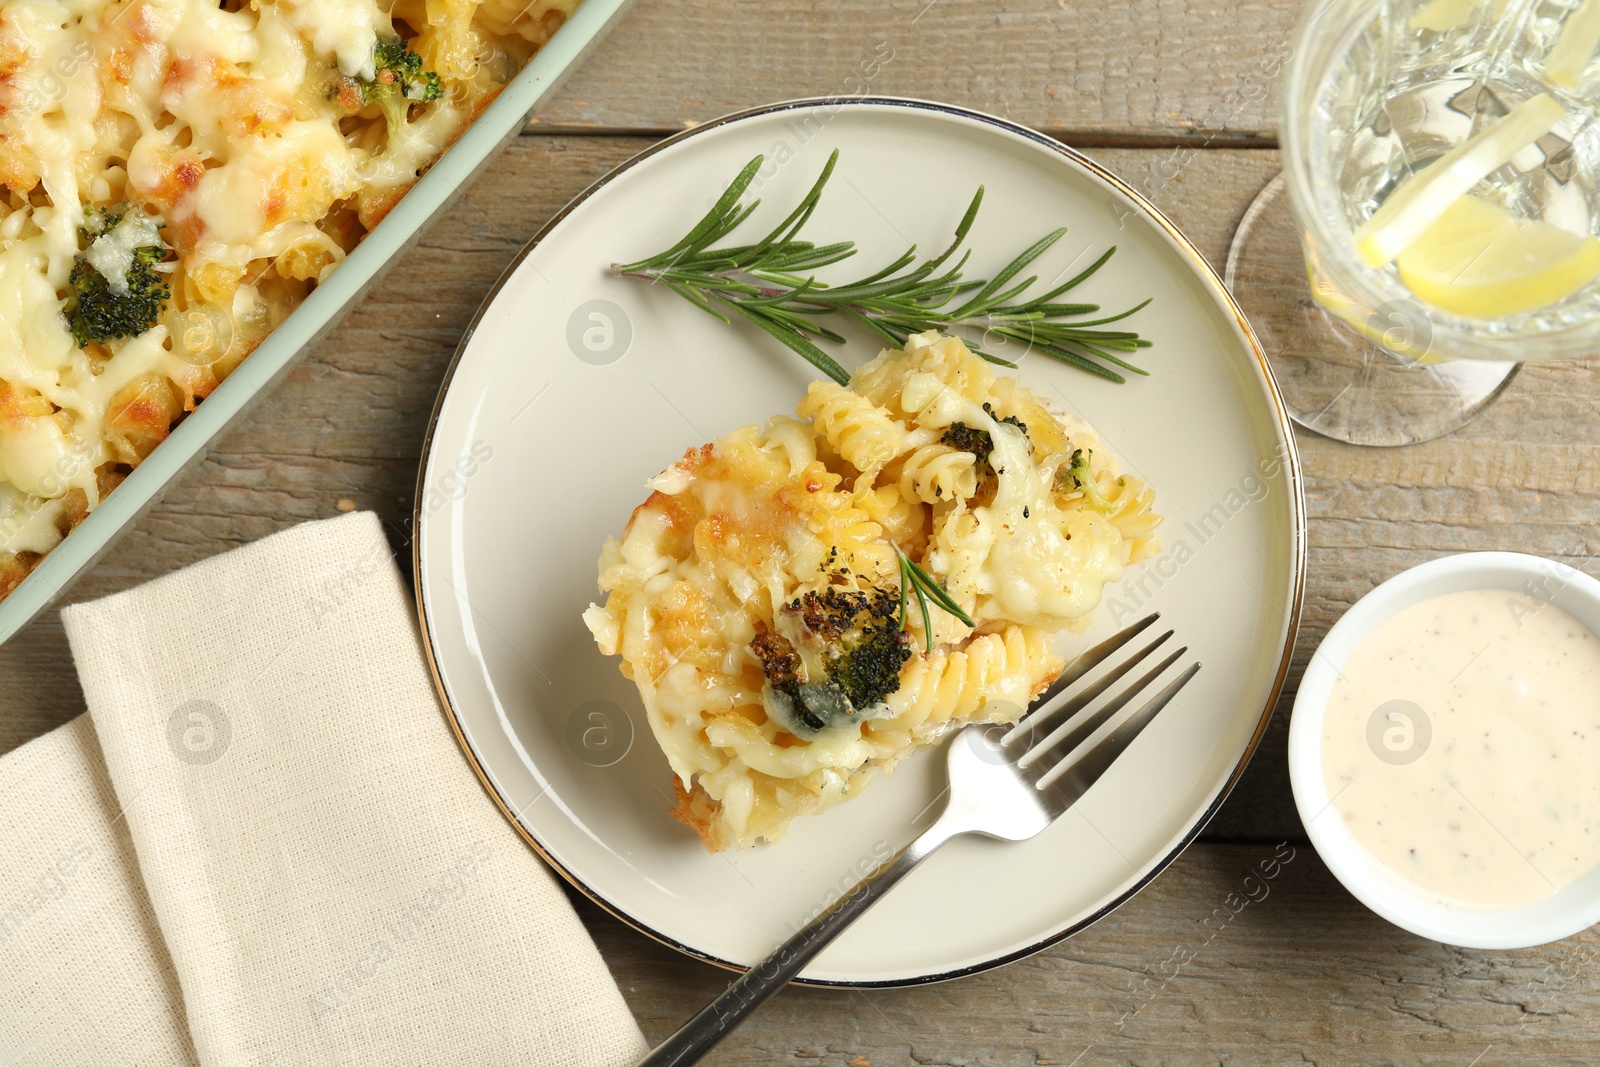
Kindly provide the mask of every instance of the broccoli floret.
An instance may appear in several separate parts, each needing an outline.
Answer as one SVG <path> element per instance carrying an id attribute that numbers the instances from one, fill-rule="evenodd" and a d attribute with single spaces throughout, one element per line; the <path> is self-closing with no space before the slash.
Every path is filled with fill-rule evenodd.
<path id="1" fill-rule="evenodd" d="M 849 614 L 849 619 L 829 654 L 829 681 L 841 691 L 854 709 L 865 709 L 880 703 L 899 688 L 901 667 L 910 656 L 910 636 L 900 624 L 898 593 L 885 589 L 875 589 L 869 592 L 841 592 L 830 587 L 822 599 L 833 601 L 838 614 Z"/>
<path id="2" fill-rule="evenodd" d="M 957 422 L 948 427 L 940 438 L 940 442 L 959 451 L 972 453 L 980 464 L 986 463 L 993 450 L 993 440 L 986 430 L 977 429 L 962 422 Z M 1015 426 L 1026 436 L 1028 432 L 1026 424 L 1015 416 L 1007 416 L 997 421 Z M 988 403 L 983 403 L 983 410 L 994 418 L 992 406 Z"/>
<path id="3" fill-rule="evenodd" d="M 798 736 L 812 737 L 825 728 L 858 722 L 876 712 L 885 698 L 899 688 L 901 667 L 910 656 L 910 636 L 903 631 L 898 620 L 898 592 L 886 589 L 855 590 L 829 586 L 818 592 L 809 592 L 783 609 L 798 614 L 802 639 L 817 651 L 812 661 L 821 664 L 820 677 L 811 677 L 804 667 L 803 658 L 788 638 L 768 627 L 760 627 L 750 647 L 761 662 L 780 717 Z"/>
<path id="4" fill-rule="evenodd" d="M 974 454 L 980 464 L 986 462 L 993 448 L 992 439 L 987 431 L 974 428 L 962 422 L 957 422 L 948 427 L 940 437 L 940 442 L 955 450 Z"/>
<path id="5" fill-rule="evenodd" d="M 1068 494 L 1081 491 L 1086 501 L 1093 507 L 1102 512 L 1112 511 L 1112 505 L 1100 491 L 1090 469 L 1091 450 L 1079 448 L 1074 450 L 1068 463 L 1057 469 L 1054 486 L 1057 492 Z"/>
<path id="6" fill-rule="evenodd" d="M 1013 415 L 1002 418 L 998 418 L 998 422 L 1009 424 L 1020 430 L 1024 436 L 1028 436 L 1028 430 L 1027 425 L 1016 416 Z M 993 409 L 989 403 L 985 402 L 982 406 L 984 411 L 992 417 L 995 417 Z"/>
<path id="7" fill-rule="evenodd" d="M 407 120 L 411 103 L 428 103 L 439 99 L 443 94 L 440 78 L 436 73 L 424 69 L 421 57 L 411 49 L 409 42 L 398 36 L 379 39 L 375 49 L 375 76 L 371 79 L 359 79 L 358 83 L 363 103 L 375 103 L 381 108 L 391 130 L 401 127 Z"/>
<path id="8" fill-rule="evenodd" d="M 117 270 L 118 283 L 109 279 L 96 262 L 106 262 L 108 257 L 95 255 L 95 242 L 109 234 L 123 221 L 124 213 L 90 209 L 79 232 L 84 248 L 76 257 L 68 280 L 74 293 L 63 308 L 72 334 L 79 347 L 142 334 L 156 323 L 170 294 L 170 286 L 156 267 L 166 258 L 167 249 L 158 242 L 133 246 L 125 270 Z"/>

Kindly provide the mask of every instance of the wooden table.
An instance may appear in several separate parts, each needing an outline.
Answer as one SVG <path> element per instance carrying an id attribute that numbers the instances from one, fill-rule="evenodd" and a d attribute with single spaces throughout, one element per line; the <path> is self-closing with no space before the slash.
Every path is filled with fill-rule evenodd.
<path id="1" fill-rule="evenodd" d="M 1302 1063 L 1477 1065 L 1600 1060 L 1600 934 L 1592 932 L 1540 950 L 1494 953 L 1447 948 L 1407 935 L 1368 913 L 1340 888 L 1309 847 L 1291 802 L 1285 756 L 1289 705 L 1300 668 L 1333 619 L 1383 578 L 1448 551 L 1519 548 L 1597 572 L 1588 544 L 1600 510 L 1600 430 L 1592 422 L 1600 386 L 1587 363 L 1527 367 L 1484 417 L 1450 438 L 1394 450 L 1361 450 L 1302 434 L 1311 534 L 1306 620 L 1288 691 L 1248 775 L 1202 838 L 1145 892 L 1085 934 L 1009 968 L 951 984 L 890 992 L 785 991 L 707 1062 L 769 1065 Z M 794 96 L 860 92 L 934 97 L 998 113 L 1081 147 L 1150 195 L 1219 267 L 1244 207 L 1277 169 L 1275 76 L 1300 0 L 1004 0 L 983 4 L 962 0 L 640 0 L 604 47 L 393 273 L 204 464 L 189 474 L 68 597 L 95 599 L 303 521 L 360 506 L 406 527 L 423 429 L 447 359 L 488 286 L 536 227 L 597 176 L 662 136 L 733 109 Z M 580 909 L 649 1037 L 663 1036 L 725 984 L 725 974 L 675 955 L 580 901 Z M 84 707 L 58 617 L 53 611 L 0 650 L 0 753 L 78 715 Z M 1285 840 L 1297 851 L 1264 900 L 1247 906 L 1218 934 L 1200 924 Z M 886 47 L 893 58 L 865 85 L 860 63 Z"/>

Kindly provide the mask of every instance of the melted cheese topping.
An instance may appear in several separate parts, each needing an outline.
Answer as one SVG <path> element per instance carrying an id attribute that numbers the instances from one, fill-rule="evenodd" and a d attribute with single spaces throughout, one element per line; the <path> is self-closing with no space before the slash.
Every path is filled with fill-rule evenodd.
<path id="1" fill-rule="evenodd" d="M 153 221 L 139 211 L 129 211 L 114 227 L 94 239 L 84 253 L 84 258 L 105 279 L 113 293 L 125 296 L 130 292 L 128 273 L 132 269 L 136 250 L 145 247 L 160 247 L 160 233 Z"/>
<path id="2" fill-rule="evenodd" d="M 577 0 L 541 0 L 514 13 L 473 0 L 390 5 L 368 0 L 120 0 L 7 0 L 0 8 L 0 590 L 0 597 L 166 435 L 173 423 L 205 396 L 345 257 L 560 24 Z M 136 248 L 167 249 L 162 271 L 172 290 L 158 321 L 142 334 L 78 347 L 65 317 L 77 257 L 123 294 Z M 414 34 L 418 54 L 448 59 L 438 101 L 403 108 L 396 126 L 353 80 L 374 75 L 374 49 L 381 38 Z M 91 242 L 81 230 L 90 210 L 113 211 L 122 221 Z M 437 43 L 444 38 L 468 49 L 445 57 Z"/>
<path id="3" fill-rule="evenodd" d="M 374 75 L 373 54 L 379 35 L 392 32 L 392 27 L 384 14 L 368 0 L 279 0 L 279 9 L 293 27 L 305 35 L 317 52 L 334 57 L 340 71 L 346 75 L 370 78 Z"/>
<path id="4" fill-rule="evenodd" d="M 584 614 L 602 652 L 622 656 L 621 669 L 638 686 L 652 729 L 679 782 L 678 814 L 714 850 L 778 839 L 795 816 L 825 809 L 901 759 L 966 721 L 1014 719 L 1063 664 L 1051 647 L 1054 632 L 1085 627 L 1105 584 L 1156 550 L 1151 493 L 1136 479 L 1118 475 L 1102 449 L 1090 453 L 1095 498 L 1078 482 L 1057 477 L 1081 448 L 1096 448 L 1092 430 L 1068 429 L 1016 380 L 998 377 L 958 340 L 929 333 L 865 365 L 847 387 L 814 382 L 795 419 L 776 417 L 762 430 L 749 426 L 691 452 L 648 484 L 653 493 L 601 553 L 599 585 L 608 598 Z M 976 626 L 931 605 L 929 635 L 916 608 L 893 621 L 911 633 L 897 684 L 881 701 L 816 725 L 796 715 L 796 683 L 826 682 L 832 645 L 798 605 L 827 592 L 898 597 L 902 552 L 943 585 Z M 794 676 L 773 680 L 772 637 L 792 654 Z"/>

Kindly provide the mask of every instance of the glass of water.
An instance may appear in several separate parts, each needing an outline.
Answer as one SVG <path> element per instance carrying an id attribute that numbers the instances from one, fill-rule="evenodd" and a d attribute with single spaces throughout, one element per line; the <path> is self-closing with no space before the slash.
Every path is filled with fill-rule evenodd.
<path id="1" fill-rule="evenodd" d="M 1284 169 L 1246 211 L 1230 252 L 1226 278 L 1262 338 L 1293 418 L 1318 433 L 1357 444 L 1401 445 L 1446 434 L 1479 413 L 1508 383 L 1520 361 L 1584 356 L 1600 351 L 1600 210 L 1596 187 L 1600 137 L 1594 120 L 1600 93 L 1600 0 L 1312 0 L 1283 73 L 1280 132 Z"/>

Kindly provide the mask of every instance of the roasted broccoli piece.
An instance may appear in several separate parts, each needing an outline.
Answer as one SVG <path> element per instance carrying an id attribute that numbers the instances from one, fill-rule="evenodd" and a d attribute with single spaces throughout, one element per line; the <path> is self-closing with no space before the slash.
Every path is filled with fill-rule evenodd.
<path id="1" fill-rule="evenodd" d="M 761 662 L 766 679 L 776 689 L 792 693 L 800 684 L 802 667 L 800 658 L 787 638 L 773 630 L 762 621 L 757 621 L 757 633 L 750 643 L 751 650 Z"/>
<path id="2" fill-rule="evenodd" d="M 910 636 L 900 624 L 898 593 L 885 589 L 843 592 L 830 587 L 820 598 L 822 611 L 831 612 L 834 619 L 845 619 L 829 655 L 829 684 L 842 692 L 853 709 L 866 709 L 881 702 L 899 688 L 901 667 L 910 656 Z"/>
<path id="3" fill-rule="evenodd" d="M 142 334 L 156 323 L 170 294 L 170 285 L 156 267 L 166 258 L 168 249 L 159 241 L 156 224 L 135 207 L 121 212 L 90 209 L 79 232 L 83 247 L 76 257 L 68 279 L 73 292 L 63 307 L 70 330 L 79 347 Z"/>
<path id="4" fill-rule="evenodd" d="M 1022 432 L 1024 436 L 1028 435 L 1028 426 L 1015 415 L 997 419 L 997 421 L 1014 426 Z M 993 409 L 989 403 L 985 402 L 982 406 L 984 411 L 992 417 L 995 417 Z"/>
<path id="5" fill-rule="evenodd" d="M 362 103 L 375 103 L 380 107 L 391 130 L 405 125 L 411 103 L 428 103 L 439 99 L 443 94 L 440 78 L 436 73 L 424 69 L 421 58 L 404 38 L 387 37 L 379 40 L 375 48 L 375 76 L 371 79 L 358 79 Z"/>
<path id="6" fill-rule="evenodd" d="M 993 447 L 992 439 L 987 431 L 974 428 L 963 422 L 957 422 L 948 427 L 940 437 L 940 442 L 958 451 L 970 453 L 977 457 L 979 463 L 985 463 Z"/>
<path id="7" fill-rule="evenodd" d="M 1074 450 L 1068 463 L 1057 469 L 1054 486 L 1057 492 L 1068 494 L 1081 491 L 1086 501 L 1093 507 L 1103 512 L 1112 511 L 1112 505 L 1100 491 L 1090 469 L 1091 450 L 1079 448 Z"/>
<path id="8" fill-rule="evenodd" d="M 948 427 L 940 438 L 940 442 L 959 451 L 973 453 L 980 464 L 986 463 L 993 449 L 993 441 L 988 431 L 974 428 L 965 423 L 957 422 Z M 1007 416 L 997 420 L 1015 426 L 1026 436 L 1028 432 L 1026 424 L 1015 416 Z M 983 410 L 993 417 L 994 413 L 990 403 L 984 403 Z"/>
<path id="9" fill-rule="evenodd" d="M 806 655 L 786 636 L 769 627 L 760 627 L 750 647 L 761 662 L 781 721 L 799 736 L 812 737 L 825 728 L 857 722 L 876 713 L 885 698 L 900 687 L 900 668 L 910 656 L 910 636 L 900 628 L 898 592 L 887 589 L 856 590 L 830 586 L 808 593 L 781 609 L 797 615 L 798 629 Z"/>

